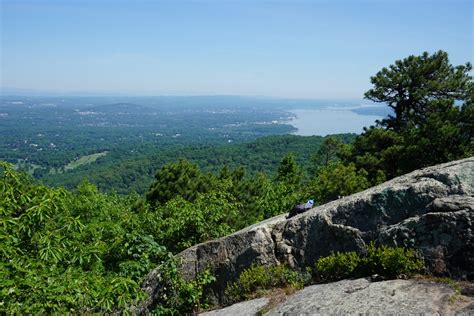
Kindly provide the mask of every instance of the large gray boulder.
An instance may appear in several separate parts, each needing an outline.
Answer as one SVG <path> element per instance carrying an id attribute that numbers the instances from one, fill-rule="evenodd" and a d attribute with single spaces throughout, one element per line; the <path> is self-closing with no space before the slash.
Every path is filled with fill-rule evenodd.
<path id="1" fill-rule="evenodd" d="M 299 215 L 286 220 L 286 213 L 246 228 L 226 237 L 196 245 L 185 250 L 178 255 L 182 260 L 181 272 L 190 280 L 203 270 L 211 268 L 218 280 L 209 291 L 210 302 L 226 304 L 224 290 L 228 282 L 235 280 L 242 271 L 254 264 L 276 265 L 285 264 L 298 269 L 313 265 L 316 259 L 333 251 L 363 251 L 366 244 L 372 241 L 392 246 L 404 246 L 417 249 L 424 259 L 429 270 L 436 274 L 471 280 L 474 280 L 474 238 L 473 231 L 474 211 L 474 157 L 452 162 L 415 171 L 359 193 L 314 208 Z M 157 271 L 150 274 L 145 283 L 152 284 Z M 148 286 L 146 290 L 152 294 L 154 290 L 152 286 Z"/>

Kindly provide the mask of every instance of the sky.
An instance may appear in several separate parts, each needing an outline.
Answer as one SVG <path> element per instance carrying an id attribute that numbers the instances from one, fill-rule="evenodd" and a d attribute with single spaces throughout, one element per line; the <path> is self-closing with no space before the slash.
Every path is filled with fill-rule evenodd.
<path id="1" fill-rule="evenodd" d="M 294 0 L 282 1 L 213 1 L 81 0 L 1 0 L 1 53 L 0 86 L 3 94 L 16 93 L 96 95 L 245 95 L 298 98 L 322 98 L 353 99 L 362 98 L 364 92 L 370 88 L 370 77 L 383 67 L 412 54 L 418 55 L 425 51 L 432 53 L 440 49 L 448 52 L 452 63 L 457 65 L 473 61 L 473 0 L 441 0 L 303 1 Z"/>

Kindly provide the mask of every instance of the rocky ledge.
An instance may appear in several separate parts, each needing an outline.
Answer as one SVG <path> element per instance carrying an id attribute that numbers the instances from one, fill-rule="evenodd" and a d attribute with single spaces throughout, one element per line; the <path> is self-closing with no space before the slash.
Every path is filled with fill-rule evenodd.
<path id="1" fill-rule="evenodd" d="M 288 297 L 279 303 L 273 304 L 271 296 L 239 303 L 222 309 L 203 313 L 202 316 L 253 315 L 259 315 L 264 311 L 268 311 L 265 315 L 273 316 L 282 315 L 364 315 L 472 315 L 474 311 L 474 297 L 467 296 L 457 292 L 451 287 L 445 284 L 414 280 L 394 280 L 379 282 L 371 282 L 366 279 L 359 279 L 355 280 L 344 280 L 339 282 L 309 286 Z"/>
<path id="2" fill-rule="evenodd" d="M 364 191 L 314 208 L 304 213 L 289 219 L 284 214 L 251 226 L 226 237 L 196 245 L 185 250 L 178 255 L 183 261 L 181 272 L 188 278 L 193 278 L 202 271 L 209 268 L 214 271 L 217 281 L 210 290 L 208 297 L 215 304 L 226 304 L 224 292 L 227 283 L 235 280 L 242 271 L 254 264 L 276 265 L 285 264 L 298 269 L 313 265 L 318 257 L 328 255 L 332 251 L 363 251 L 366 244 L 372 241 L 391 246 L 402 246 L 417 249 L 424 259 L 427 267 L 433 274 L 468 280 L 474 280 L 474 236 L 473 231 L 474 211 L 474 157 L 422 169 L 394 179 Z M 157 291 L 159 271 L 152 271 L 143 283 L 144 289 L 151 295 L 142 311 L 154 305 L 154 295 Z"/>

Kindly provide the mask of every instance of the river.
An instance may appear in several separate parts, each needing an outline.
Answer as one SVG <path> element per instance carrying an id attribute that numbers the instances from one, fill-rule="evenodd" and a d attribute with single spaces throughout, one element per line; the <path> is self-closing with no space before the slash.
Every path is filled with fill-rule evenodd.
<path id="1" fill-rule="evenodd" d="M 331 109 L 309 110 L 300 110 L 288 110 L 297 117 L 287 122 L 299 130 L 293 134 L 304 136 L 318 135 L 325 136 L 329 134 L 350 133 L 360 133 L 363 131 L 363 127 L 368 127 L 375 124 L 375 120 L 383 118 L 382 117 L 373 115 L 361 115 L 346 109 Z"/>

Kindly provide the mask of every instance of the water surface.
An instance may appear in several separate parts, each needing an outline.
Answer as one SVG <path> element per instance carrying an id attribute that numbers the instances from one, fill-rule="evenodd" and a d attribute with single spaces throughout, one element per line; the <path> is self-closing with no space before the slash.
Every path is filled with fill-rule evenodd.
<path id="1" fill-rule="evenodd" d="M 339 109 L 323 109 L 319 110 L 289 110 L 297 117 L 289 121 L 289 123 L 299 130 L 293 134 L 304 136 L 318 135 L 325 136 L 329 134 L 350 133 L 360 133 L 363 131 L 363 127 L 368 127 L 375 124 L 375 120 L 383 118 L 382 117 L 373 115 L 361 115 L 349 110 Z"/>

